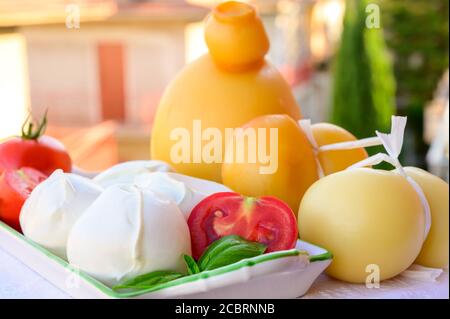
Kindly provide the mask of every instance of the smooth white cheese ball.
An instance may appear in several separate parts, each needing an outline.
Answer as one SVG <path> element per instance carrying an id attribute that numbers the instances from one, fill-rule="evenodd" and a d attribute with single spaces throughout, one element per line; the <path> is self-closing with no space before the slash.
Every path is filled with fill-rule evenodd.
<path id="1" fill-rule="evenodd" d="M 187 220 L 193 208 L 203 199 L 212 194 L 219 192 L 230 192 L 231 190 L 227 187 L 221 184 L 210 181 L 175 173 L 157 172 L 152 173 L 142 174 L 135 179 L 135 185 L 141 188 L 150 190 L 161 196 L 171 200 L 176 203 Z"/>
<path id="2" fill-rule="evenodd" d="M 162 198 L 153 192 L 142 190 L 135 186 L 118 185 L 106 189 L 78 221 L 73 228 L 68 240 L 67 255 L 70 263 L 108 285 L 113 286 L 126 279 L 130 279 L 143 274 L 158 270 L 169 270 L 185 272 L 186 270 L 183 260 L 183 254 L 191 254 L 190 236 L 188 226 L 182 214 L 174 202 Z"/>
<path id="3" fill-rule="evenodd" d="M 139 161 L 131 161 L 120 163 L 109 168 L 104 171 L 92 179 L 99 185 L 105 188 L 115 185 L 122 184 L 133 184 L 136 177 L 142 174 L 154 172 L 168 172 L 172 171 L 171 166 L 165 162 L 156 160 L 143 160 Z"/>
<path id="4" fill-rule="evenodd" d="M 103 189 L 89 179 L 69 173 L 65 173 L 61 170 L 56 170 L 53 174 L 35 188 L 23 205 L 20 216 L 20 222 L 24 235 L 60 257 L 66 258 L 66 245 L 68 234 L 75 223 L 78 219 L 101 193 Z"/>

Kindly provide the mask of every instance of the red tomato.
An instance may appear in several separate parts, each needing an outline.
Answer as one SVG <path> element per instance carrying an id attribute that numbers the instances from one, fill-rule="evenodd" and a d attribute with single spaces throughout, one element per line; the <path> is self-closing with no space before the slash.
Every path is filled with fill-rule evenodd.
<path id="1" fill-rule="evenodd" d="M 64 146 L 57 140 L 51 137 L 43 135 L 45 131 L 47 123 L 46 115 L 40 123 L 28 123 L 28 128 L 22 128 L 22 137 L 13 137 L 0 144 L 0 174 L 6 170 L 15 170 L 24 167 L 32 167 L 48 175 L 57 169 L 61 169 L 66 172 L 72 171 L 72 162 L 70 157 Z"/>
<path id="2" fill-rule="evenodd" d="M 33 189 L 41 182 L 46 179 L 46 175 L 32 168 L 25 167 L 18 170 L 7 170 L 2 173 L 0 177 L 0 219 L 12 227 L 19 231 L 21 231 L 19 219 L 21 208 Z"/>
<path id="3" fill-rule="evenodd" d="M 291 249 L 295 247 L 298 235 L 297 222 L 294 214 L 290 207 L 282 201 L 274 197 L 266 196 L 257 198 L 245 197 L 237 193 L 229 192 L 221 192 L 209 196 L 196 205 L 192 211 L 188 220 L 191 238 L 193 257 L 198 259 L 209 244 L 222 237 L 229 235 L 238 235 L 250 241 L 256 241 L 267 245 L 267 252 Z"/>
<path id="4" fill-rule="evenodd" d="M 0 173 L 6 170 L 20 169 L 22 167 L 32 167 L 42 172 L 47 175 L 50 175 L 55 170 L 59 168 L 66 172 L 70 172 L 72 168 L 72 163 L 69 155 L 62 144 L 54 138 L 47 136 L 43 136 L 35 140 L 29 140 L 19 137 L 15 137 L 8 140 L 0 145 Z"/>

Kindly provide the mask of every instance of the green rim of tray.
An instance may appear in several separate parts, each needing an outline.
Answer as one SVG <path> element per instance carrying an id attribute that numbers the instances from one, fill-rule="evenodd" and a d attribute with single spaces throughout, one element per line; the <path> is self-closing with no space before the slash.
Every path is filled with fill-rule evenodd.
<path id="1" fill-rule="evenodd" d="M 115 298 L 125 298 L 134 297 L 172 287 L 177 286 L 191 282 L 216 276 L 231 272 L 245 267 L 249 267 L 269 261 L 281 258 L 301 255 L 303 253 L 296 249 L 287 250 L 270 253 L 243 260 L 238 262 L 209 271 L 205 271 L 200 273 L 183 277 L 142 290 L 126 292 L 118 292 L 113 290 L 109 287 L 85 273 L 72 267 L 67 261 L 55 255 L 46 249 L 26 237 L 4 223 L 0 221 L 0 227 L 4 229 L 16 237 L 24 241 L 33 247 L 38 251 L 70 271 L 79 275 L 84 280 L 98 289 L 108 296 Z M 310 256 L 308 261 L 315 262 L 333 259 L 333 255 L 327 251 L 324 253 Z"/>

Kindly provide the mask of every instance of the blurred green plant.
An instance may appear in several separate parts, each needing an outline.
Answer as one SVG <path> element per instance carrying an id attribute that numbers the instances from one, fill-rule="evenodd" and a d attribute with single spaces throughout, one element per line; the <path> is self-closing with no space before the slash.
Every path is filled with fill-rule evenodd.
<path id="1" fill-rule="evenodd" d="M 372 2 L 365 0 L 347 0 L 343 31 L 340 45 L 333 68 L 334 80 L 332 117 L 331 121 L 347 129 L 359 138 L 373 136 L 375 130 L 388 131 L 390 126 L 390 116 L 395 113 L 395 81 L 391 61 L 385 46 L 383 31 L 380 25 L 376 27 L 366 25 L 366 19 L 370 13 L 366 12 L 367 5 Z"/>
<path id="2" fill-rule="evenodd" d="M 374 130 L 388 131 L 390 115 L 394 113 L 408 116 L 408 123 L 403 152 L 404 164 L 420 166 L 426 165 L 424 160 L 427 147 L 423 141 L 423 111 L 426 104 L 432 97 L 437 84 L 444 71 L 448 68 L 449 40 L 449 0 L 379 0 L 375 1 L 359 0 L 347 0 L 343 33 L 333 68 L 334 83 L 333 106 L 331 121 L 348 129 L 358 137 L 364 137 L 373 135 Z M 380 18 L 382 29 L 367 28 L 365 22 L 368 15 L 366 8 L 369 3 L 378 4 L 381 12 Z"/>
<path id="3" fill-rule="evenodd" d="M 381 15 L 384 26 L 387 45 L 394 59 L 394 72 L 397 83 L 397 106 L 399 114 L 408 116 L 408 131 L 406 136 L 411 138 L 403 151 L 409 165 L 424 166 L 424 160 L 427 147 L 423 141 L 423 112 L 427 102 L 431 100 L 439 80 L 448 67 L 449 61 L 449 0 L 379 0 Z"/>

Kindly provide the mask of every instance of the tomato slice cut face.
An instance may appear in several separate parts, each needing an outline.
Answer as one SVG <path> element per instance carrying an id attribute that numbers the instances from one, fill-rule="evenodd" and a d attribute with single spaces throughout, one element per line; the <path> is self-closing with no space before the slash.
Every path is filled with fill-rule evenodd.
<path id="1" fill-rule="evenodd" d="M 20 232 L 20 226 L 19 217 L 21 209 L 25 201 L 29 196 L 32 190 L 41 182 L 48 177 L 39 171 L 29 167 L 24 167 L 17 170 L 6 170 L 0 176 L 0 219 Z"/>
<path id="2" fill-rule="evenodd" d="M 211 195 L 198 203 L 191 213 L 188 222 L 191 238 L 193 257 L 198 259 L 206 248 L 214 241 L 224 236 L 231 235 L 238 235 L 250 241 L 256 241 L 267 245 L 267 252 L 290 249 L 295 247 L 298 235 L 297 222 L 294 214 L 287 204 L 275 197 L 265 196 L 257 198 L 243 196 L 237 193 L 229 192 L 224 192 Z"/>

